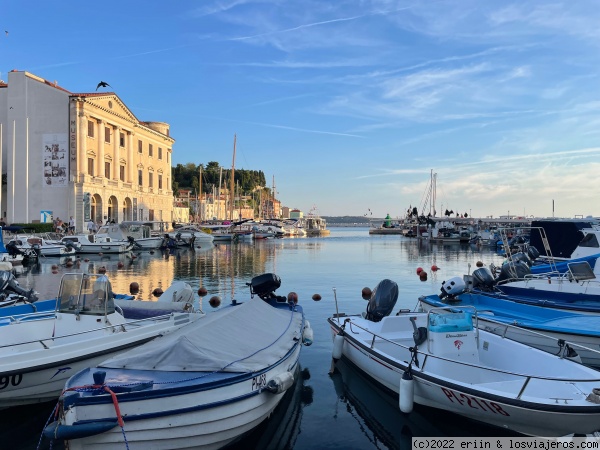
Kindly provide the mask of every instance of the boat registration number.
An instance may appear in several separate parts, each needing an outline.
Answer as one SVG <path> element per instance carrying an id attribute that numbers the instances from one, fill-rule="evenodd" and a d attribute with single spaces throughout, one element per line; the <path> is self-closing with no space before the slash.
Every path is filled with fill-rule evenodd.
<path id="1" fill-rule="evenodd" d="M 510 414 L 503 409 L 500 405 L 494 402 L 481 399 L 462 393 L 458 392 L 442 387 L 441 389 L 451 403 L 457 403 L 464 407 L 475 409 L 490 413 L 503 415 L 504 416 L 510 416 Z"/>
<path id="2" fill-rule="evenodd" d="M 267 383 L 266 378 L 266 374 L 262 374 L 252 378 L 252 390 L 257 390 L 263 388 Z"/>
<path id="3" fill-rule="evenodd" d="M 2 390 L 6 388 L 11 385 L 13 386 L 17 386 L 21 383 L 23 376 L 22 374 L 14 374 L 11 376 L 4 376 L 0 377 L 0 390 Z"/>

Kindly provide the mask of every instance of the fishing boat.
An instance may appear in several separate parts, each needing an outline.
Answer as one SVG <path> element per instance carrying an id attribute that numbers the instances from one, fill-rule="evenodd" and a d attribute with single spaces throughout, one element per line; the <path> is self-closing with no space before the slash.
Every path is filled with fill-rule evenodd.
<path id="1" fill-rule="evenodd" d="M 186 328 L 75 374 L 67 383 L 59 402 L 58 419 L 47 427 L 44 433 L 47 437 L 65 440 L 71 450 L 87 448 L 106 449 L 122 445 L 135 445 L 139 448 L 183 449 L 213 449 L 220 448 L 238 439 L 268 417 L 293 383 L 302 344 L 312 344 L 312 331 L 305 319 L 296 295 L 277 296 L 274 292 L 282 282 L 276 274 L 263 274 L 250 281 L 250 300 L 242 303 L 234 301 L 229 305 L 207 315 L 200 325 Z"/>
<path id="2" fill-rule="evenodd" d="M 64 243 L 49 240 L 42 236 L 30 235 L 16 235 L 9 240 L 7 246 L 13 245 L 21 251 L 34 250 L 39 255 L 48 257 L 59 256 L 67 256 L 76 254 L 76 250 L 72 245 L 68 245 Z"/>
<path id="3" fill-rule="evenodd" d="M 55 308 L 37 309 L 36 303 L 32 304 L 36 311 L 0 317 L 0 380 L 5 380 L 0 391 L 0 408 L 44 402 L 58 398 L 67 379 L 76 372 L 117 354 L 192 323 L 201 318 L 204 314 L 171 313 L 144 320 L 127 320 L 115 304 L 110 283 L 105 275 L 70 273 L 62 277 Z"/>
<path id="4" fill-rule="evenodd" d="M 477 326 L 478 314 L 474 308 L 433 308 L 427 312 L 400 311 L 390 316 L 398 296 L 398 285 L 390 280 L 382 280 L 368 297 L 367 311 L 362 315 L 347 315 L 339 312 L 328 319 L 333 338 L 333 359 L 345 358 L 373 380 L 399 395 L 399 408 L 406 413 L 411 412 L 415 403 L 452 412 L 471 419 L 527 435 L 554 437 L 572 433 L 587 434 L 596 432 L 600 426 L 600 373 L 594 369 L 486 331 Z"/>
<path id="5" fill-rule="evenodd" d="M 213 243 L 214 238 L 211 234 L 204 231 L 196 225 L 186 225 L 167 233 L 169 237 L 173 239 L 178 247 L 184 246 L 193 247 L 205 246 Z"/>
<path id="6" fill-rule="evenodd" d="M 572 359 L 594 367 L 600 367 L 600 316 L 520 303 L 505 296 L 493 296 L 477 291 L 467 290 L 467 285 L 461 277 L 454 277 L 442 283 L 441 293 L 419 297 L 420 309 L 426 311 L 435 308 L 451 306 L 473 306 L 477 311 L 479 327 L 483 329 L 566 358 Z M 477 277 L 486 268 L 480 268 L 474 272 L 473 277 Z"/>
<path id="7" fill-rule="evenodd" d="M 120 241 L 128 246 L 131 238 L 135 241 L 134 248 L 142 250 L 147 250 L 158 249 L 162 243 L 163 239 L 161 236 L 152 236 L 151 227 L 145 223 L 140 221 L 127 221 L 117 224 L 108 224 L 101 226 L 95 236 L 109 236 L 112 241 Z"/>

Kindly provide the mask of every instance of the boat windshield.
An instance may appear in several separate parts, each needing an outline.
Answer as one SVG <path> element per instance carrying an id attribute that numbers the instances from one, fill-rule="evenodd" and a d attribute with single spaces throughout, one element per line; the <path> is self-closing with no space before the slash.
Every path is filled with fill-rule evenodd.
<path id="1" fill-rule="evenodd" d="M 59 308 L 60 312 L 66 313 L 77 314 L 102 315 L 114 313 L 115 309 L 111 286 L 108 278 L 104 275 L 74 273 L 64 275 L 61 284 L 58 298 Z"/>

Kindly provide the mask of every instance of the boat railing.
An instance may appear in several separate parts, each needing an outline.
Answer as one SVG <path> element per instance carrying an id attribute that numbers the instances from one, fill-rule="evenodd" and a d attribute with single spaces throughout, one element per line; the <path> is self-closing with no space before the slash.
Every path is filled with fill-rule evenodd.
<path id="1" fill-rule="evenodd" d="M 128 332 L 128 328 L 133 329 L 137 329 L 149 323 L 154 324 L 170 321 L 175 315 L 175 313 L 134 320 L 129 320 L 123 323 L 115 324 L 111 324 L 108 319 L 106 320 L 107 326 L 100 327 L 63 335 L 31 340 L 8 344 L 4 344 L 0 345 L 0 349 L 21 346 L 40 342 L 46 348 L 48 348 L 44 342 L 54 342 L 69 338 L 97 333 L 101 331 L 110 331 L 114 333 L 119 332 Z M 29 320 L 24 320 L 16 320 L 9 325 L 22 324 L 32 322 Z M 55 313 L 45 313 L 49 316 L 45 319 L 55 319 Z M 44 313 L 35 313 L 33 314 L 43 315 Z M 41 317 L 37 320 L 44 319 L 45 318 Z M 4 317 L 9 318 L 10 316 Z"/>
<path id="2" fill-rule="evenodd" d="M 507 375 L 524 378 L 524 384 L 519 393 L 519 397 L 522 395 L 526 387 L 532 379 L 539 380 L 573 382 L 600 382 L 600 371 L 597 379 L 583 378 L 566 378 L 551 376 L 545 376 L 522 373 L 496 368 L 483 366 L 480 364 L 466 361 L 462 361 L 428 353 L 420 353 L 424 356 L 424 360 L 419 364 L 422 372 L 426 366 L 428 359 L 434 359 L 447 362 L 464 367 L 465 366 L 488 372 Z M 407 345 L 387 338 L 355 323 L 349 317 L 344 322 L 349 324 L 351 332 L 356 333 L 351 329 L 355 327 L 362 330 L 368 334 L 372 335 L 370 346 L 371 349 L 375 349 L 375 343 L 383 341 L 400 348 L 410 351 L 416 348 L 414 344 Z M 461 307 L 449 307 L 443 309 L 456 309 Z M 405 314 L 415 314 L 411 312 Z M 502 337 L 506 339 L 511 339 Z"/>

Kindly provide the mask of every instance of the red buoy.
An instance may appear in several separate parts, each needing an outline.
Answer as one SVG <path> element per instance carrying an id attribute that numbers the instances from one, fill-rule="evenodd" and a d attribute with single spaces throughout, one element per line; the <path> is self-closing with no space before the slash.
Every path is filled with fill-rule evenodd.
<path id="1" fill-rule="evenodd" d="M 320 301 L 322 298 L 320 294 L 317 293 L 313 295 L 312 298 L 315 301 Z"/>
<path id="2" fill-rule="evenodd" d="M 294 302 L 292 303 L 296 304 L 298 303 L 298 297 L 297 293 L 296 293 L 292 291 L 292 292 L 289 293 L 287 297 L 288 303 Z"/>
<path id="3" fill-rule="evenodd" d="M 152 292 L 152 293 L 155 297 L 159 297 L 163 294 L 163 290 L 160 288 L 155 288 Z"/>
<path id="4" fill-rule="evenodd" d="M 364 300 L 370 300 L 372 294 L 372 290 L 368 287 L 364 287 L 362 290 L 361 295 Z"/>
<path id="5" fill-rule="evenodd" d="M 483 265 L 484 265 L 482 261 L 477 261 L 476 264 L 477 267 L 483 267 Z"/>
<path id="6" fill-rule="evenodd" d="M 207 295 L 207 289 L 204 287 L 200 287 L 198 290 L 198 295 L 201 297 L 203 297 Z"/>
<path id="7" fill-rule="evenodd" d="M 427 279 L 427 272 L 423 271 L 422 270 L 419 274 L 420 280 L 422 281 L 426 281 Z"/>
<path id="8" fill-rule="evenodd" d="M 439 270 L 439 267 L 438 266 L 434 264 L 434 265 L 431 266 L 431 270 L 435 272 L 435 271 Z"/>
<path id="9" fill-rule="evenodd" d="M 417 275 L 420 275 L 423 270 L 421 267 L 418 267 L 416 270 Z"/>
<path id="10" fill-rule="evenodd" d="M 133 294 L 137 294 L 139 291 L 139 285 L 137 282 L 134 282 L 130 283 L 130 293 Z"/>
<path id="11" fill-rule="evenodd" d="M 221 300 L 219 296 L 213 296 L 209 299 L 209 303 L 211 307 L 216 308 L 220 306 L 221 302 Z"/>

